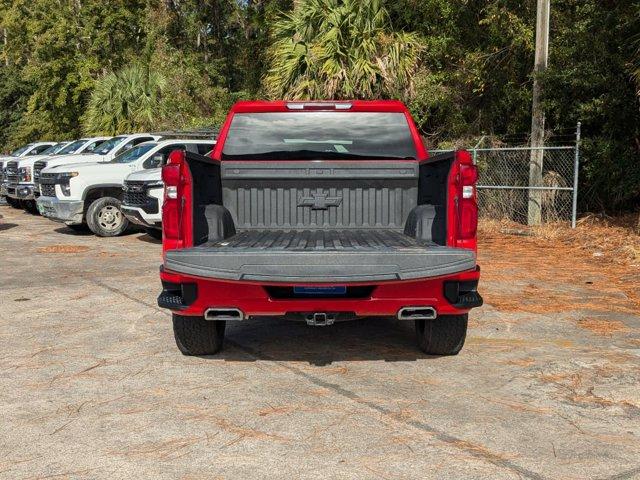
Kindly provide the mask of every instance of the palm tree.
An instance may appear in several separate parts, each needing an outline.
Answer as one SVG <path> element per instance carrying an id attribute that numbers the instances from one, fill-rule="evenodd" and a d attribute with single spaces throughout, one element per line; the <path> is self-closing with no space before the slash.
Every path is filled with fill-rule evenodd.
<path id="1" fill-rule="evenodd" d="M 161 96 L 166 87 L 166 81 L 163 76 L 143 65 L 133 64 L 118 72 L 109 74 L 98 80 L 92 93 L 83 121 L 84 128 L 87 133 L 113 135 L 124 132 L 132 132 L 151 129 L 162 115 L 159 110 Z"/>
<path id="2" fill-rule="evenodd" d="M 300 0 L 295 3 L 293 12 L 281 14 L 272 29 L 273 42 L 268 53 L 271 66 L 263 81 L 267 92 L 271 97 L 292 99 L 351 98 L 399 98 L 406 99 L 412 95 L 413 86 L 412 77 L 417 68 L 422 45 L 417 34 L 393 31 L 388 14 L 380 0 Z"/>

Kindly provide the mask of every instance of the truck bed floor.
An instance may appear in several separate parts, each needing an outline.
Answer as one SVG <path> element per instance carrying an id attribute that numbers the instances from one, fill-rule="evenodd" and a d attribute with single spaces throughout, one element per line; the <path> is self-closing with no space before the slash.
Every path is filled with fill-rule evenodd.
<path id="1" fill-rule="evenodd" d="M 360 250 L 364 249 L 371 250 L 395 250 L 405 248 L 417 247 L 416 240 L 394 230 L 319 230 L 285 231 L 280 230 L 250 231 L 241 231 L 233 237 L 222 242 L 217 242 L 206 245 L 217 248 L 221 247 L 239 249 L 282 249 L 292 251 L 327 251 Z"/>
<path id="2" fill-rule="evenodd" d="M 473 251 L 420 243 L 415 239 L 395 230 L 311 230 L 295 231 L 273 230 L 244 230 L 230 238 L 187 249 L 168 251 L 166 255 L 165 266 L 170 271 L 215 279 L 247 280 L 278 283 L 312 282 L 326 283 L 383 281 L 416 279 L 451 274 L 475 268 L 475 255 Z"/>

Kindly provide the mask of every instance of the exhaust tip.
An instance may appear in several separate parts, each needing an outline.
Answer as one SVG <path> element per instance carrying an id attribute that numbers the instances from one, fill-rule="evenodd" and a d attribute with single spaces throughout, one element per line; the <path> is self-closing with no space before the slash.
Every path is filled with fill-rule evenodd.
<path id="1" fill-rule="evenodd" d="M 427 306 L 417 306 L 413 307 L 404 307 L 399 310 L 397 316 L 398 320 L 432 320 L 437 317 L 437 313 L 435 308 Z"/>
<path id="2" fill-rule="evenodd" d="M 244 313 L 240 310 L 236 308 L 210 308 L 205 311 L 204 316 L 205 320 L 212 321 L 240 321 L 244 319 Z"/>

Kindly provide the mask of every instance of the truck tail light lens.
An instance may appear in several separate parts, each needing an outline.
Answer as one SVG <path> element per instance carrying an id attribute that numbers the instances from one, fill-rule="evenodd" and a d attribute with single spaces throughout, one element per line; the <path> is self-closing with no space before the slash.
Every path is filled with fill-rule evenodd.
<path id="1" fill-rule="evenodd" d="M 461 173 L 460 171 L 462 186 L 473 186 L 477 183 L 478 177 L 478 171 L 476 165 L 469 165 L 461 164 Z"/>
<path id="2" fill-rule="evenodd" d="M 164 200 L 162 210 L 162 220 L 163 234 L 165 239 L 180 240 L 181 212 L 180 204 L 181 184 L 181 168 L 185 160 L 184 151 L 176 150 L 170 154 L 167 164 L 162 168 L 162 179 L 165 185 L 164 196 Z"/>
<path id="3" fill-rule="evenodd" d="M 477 234 L 478 216 L 477 196 L 476 185 L 478 178 L 478 171 L 477 166 L 473 164 L 473 160 L 469 152 L 464 151 L 456 152 L 456 157 L 459 163 L 459 181 L 460 185 L 459 214 L 459 220 L 458 235 L 459 239 L 464 240 L 475 239 Z"/>
<path id="4" fill-rule="evenodd" d="M 162 170 L 162 178 L 165 186 L 173 186 L 177 187 L 180 181 L 180 164 L 167 163 Z"/>
<path id="5" fill-rule="evenodd" d="M 478 221 L 478 207 L 475 198 L 470 199 L 461 199 L 460 218 L 460 228 L 459 230 L 461 239 L 471 239 L 476 237 Z"/>

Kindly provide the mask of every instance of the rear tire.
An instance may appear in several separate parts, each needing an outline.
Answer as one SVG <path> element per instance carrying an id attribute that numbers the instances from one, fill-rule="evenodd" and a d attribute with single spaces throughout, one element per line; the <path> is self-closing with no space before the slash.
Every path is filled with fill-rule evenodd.
<path id="1" fill-rule="evenodd" d="M 418 345 L 423 352 L 433 355 L 455 355 L 459 353 L 464 344 L 466 336 L 468 321 L 468 314 L 462 315 L 445 315 L 439 316 L 434 320 L 415 320 L 415 327 Z"/>
<path id="2" fill-rule="evenodd" d="M 113 237 L 121 235 L 127 229 L 129 224 L 128 220 L 121 211 L 121 201 L 112 197 L 102 197 L 92 202 L 87 210 L 86 221 L 89 228 L 95 235 L 102 237 Z"/>
<path id="3" fill-rule="evenodd" d="M 7 196 L 6 198 L 7 204 L 13 208 L 19 209 L 21 206 L 20 200 L 15 199 Z"/>
<path id="4" fill-rule="evenodd" d="M 181 353 L 188 356 L 205 355 L 211 355 L 217 353 L 222 349 L 226 324 L 224 321 L 207 321 L 202 317 L 184 316 L 173 314 L 173 327 L 176 344 Z"/>

